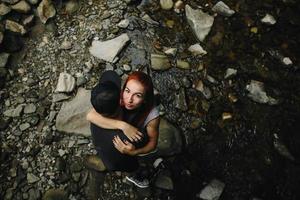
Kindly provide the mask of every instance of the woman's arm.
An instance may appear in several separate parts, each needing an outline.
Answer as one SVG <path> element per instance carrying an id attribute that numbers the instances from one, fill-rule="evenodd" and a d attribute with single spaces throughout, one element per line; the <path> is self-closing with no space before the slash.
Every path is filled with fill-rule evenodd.
<path id="1" fill-rule="evenodd" d="M 159 125 L 160 119 L 159 117 L 154 119 L 149 122 L 146 128 L 148 136 L 149 136 L 149 141 L 144 147 L 137 149 L 134 148 L 132 144 L 125 141 L 120 141 L 122 140 L 118 137 L 114 138 L 113 142 L 116 148 L 122 153 L 130 155 L 135 155 L 148 153 L 152 151 L 156 148 L 158 139 L 159 129 Z"/>
<path id="2" fill-rule="evenodd" d="M 141 139 L 142 133 L 138 131 L 138 129 L 131 125 L 125 122 L 120 120 L 102 116 L 102 115 L 98 113 L 95 109 L 91 109 L 88 113 L 86 117 L 87 121 L 89 121 L 94 124 L 102 128 L 107 129 L 118 129 L 123 131 L 130 141 L 137 141 Z"/>

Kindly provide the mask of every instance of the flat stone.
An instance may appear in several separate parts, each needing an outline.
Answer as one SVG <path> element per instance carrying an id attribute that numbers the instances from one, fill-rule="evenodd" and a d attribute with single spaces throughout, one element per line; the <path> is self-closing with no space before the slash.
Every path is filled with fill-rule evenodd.
<path id="1" fill-rule="evenodd" d="M 129 23 L 129 20 L 127 19 L 125 19 L 121 21 L 117 24 L 118 27 L 123 28 L 124 28 L 124 29 L 128 27 Z"/>
<path id="2" fill-rule="evenodd" d="M 92 106 L 90 102 L 90 91 L 82 88 L 79 88 L 75 97 L 71 101 L 65 102 L 63 104 L 60 111 L 59 112 L 56 119 L 56 126 L 57 130 L 62 132 L 80 134 L 80 135 L 89 136 L 91 135 L 89 126 L 90 124 L 86 119 L 86 115 L 88 111 L 92 108 Z"/>
<path id="3" fill-rule="evenodd" d="M 24 113 L 28 114 L 36 112 L 36 106 L 33 104 L 29 104 L 25 105 L 24 109 Z"/>
<path id="4" fill-rule="evenodd" d="M 68 196 L 66 192 L 62 189 L 51 189 L 47 190 L 43 197 L 43 200 L 68 200 Z"/>
<path id="5" fill-rule="evenodd" d="M 54 93 L 52 97 L 52 102 L 58 102 L 66 100 L 70 98 L 72 96 L 69 96 L 63 93 Z"/>
<path id="6" fill-rule="evenodd" d="M 199 56 L 205 55 L 207 54 L 207 50 L 206 52 L 199 43 L 192 45 L 187 49 L 194 55 L 201 55 Z"/>
<path id="7" fill-rule="evenodd" d="M 123 34 L 111 40 L 103 41 L 94 41 L 93 40 L 92 45 L 89 49 L 90 53 L 94 56 L 105 61 L 113 63 L 113 62 L 115 58 L 123 48 L 130 40 L 127 34 Z"/>
<path id="8" fill-rule="evenodd" d="M 159 22 L 158 22 L 154 20 L 147 14 L 143 15 L 142 19 L 148 23 L 154 25 L 159 25 Z"/>
<path id="9" fill-rule="evenodd" d="M 213 11 L 221 15 L 228 17 L 232 16 L 235 12 L 235 11 L 229 8 L 223 1 L 220 1 L 218 2 L 213 6 L 212 11 Z"/>
<path id="10" fill-rule="evenodd" d="M 183 142 L 182 141 L 182 137 L 181 137 L 179 129 L 178 129 L 172 124 L 165 119 L 163 118 L 161 118 L 159 128 L 159 135 L 157 147 L 157 154 L 161 156 L 170 156 L 181 152 Z"/>
<path id="11" fill-rule="evenodd" d="M 30 124 L 28 123 L 24 123 L 19 126 L 19 127 L 21 131 L 25 131 L 26 129 L 30 128 Z"/>
<path id="12" fill-rule="evenodd" d="M 187 20 L 192 29 L 197 37 L 201 42 L 203 41 L 210 31 L 214 21 L 214 17 L 213 17 L 199 9 L 193 9 L 188 5 L 187 4 L 185 8 Z"/>
<path id="13" fill-rule="evenodd" d="M 75 78 L 71 75 L 67 73 L 63 72 L 61 73 L 60 73 L 58 81 L 55 92 L 72 92 L 74 90 L 76 83 Z"/>
<path id="14" fill-rule="evenodd" d="M 206 187 L 202 189 L 199 195 L 196 195 L 199 197 L 204 200 L 218 200 L 220 197 L 224 189 L 225 185 L 224 183 L 216 179 L 213 179 Z"/>
<path id="15" fill-rule="evenodd" d="M 21 116 L 21 114 L 23 110 L 24 105 L 19 105 L 14 109 L 10 109 L 5 111 L 3 114 L 8 117 L 17 117 Z"/>
<path id="16" fill-rule="evenodd" d="M 75 13 L 79 8 L 79 4 L 78 0 L 70 0 L 66 3 L 65 8 L 66 13 L 71 14 Z"/>
<path id="17" fill-rule="evenodd" d="M 166 70 L 172 67 L 171 66 L 171 65 L 169 60 L 167 56 L 163 55 L 155 54 L 151 54 L 151 68 L 155 70 Z"/>
<path id="18" fill-rule="evenodd" d="M 27 176 L 27 180 L 29 184 L 34 183 L 40 180 L 40 178 L 31 173 L 28 173 Z"/>
<path id="19" fill-rule="evenodd" d="M 172 190 L 174 189 L 173 182 L 170 176 L 165 175 L 163 174 L 159 174 L 155 181 L 155 186 L 162 189 L 168 190 Z"/>

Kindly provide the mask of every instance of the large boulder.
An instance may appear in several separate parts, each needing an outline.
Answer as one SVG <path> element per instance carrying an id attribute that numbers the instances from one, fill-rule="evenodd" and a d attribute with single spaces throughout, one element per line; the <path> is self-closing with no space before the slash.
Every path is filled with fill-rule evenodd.
<path id="1" fill-rule="evenodd" d="M 82 88 L 79 88 L 77 93 L 75 97 L 71 101 L 65 102 L 63 104 L 60 111 L 59 112 L 56 119 L 56 126 L 57 130 L 68 133 L 73 133 L 82 135 L 86 136 L 90 136 L 91 135 L 89 126 L 89 122 L 86 119 L 86 115 L 88 111 L 92 108 L 92 106 L 90 102 L 90 90 L 86 90 Z"/>
<path id="2" fill-rule="evenodd" d="M 157 149 L 157 154 L 163 156 L 168 156 L 173 155 L 177 153 L 180 153 L 182 148 L 182 138 L 179 130 L 173 125 L 163 118 L 160 121 L 159 131 L 159 135 Z"/>

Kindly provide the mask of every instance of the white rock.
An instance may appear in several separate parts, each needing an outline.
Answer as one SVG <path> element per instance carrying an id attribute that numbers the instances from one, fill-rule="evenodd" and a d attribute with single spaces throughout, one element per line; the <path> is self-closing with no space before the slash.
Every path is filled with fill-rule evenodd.
<path id="1" fill-rule="evenodd" d="M 109 62 L 113 62 L 115 58 L 118 54 L 123 48 L 130 40 L 127 34 L 123 34 L 119 36 L 118 37 L 111 40 L 100 42 L 102 41 L 94 41 L 93 40 L 92 45 L 89 49 L 90 53 L 94 56 L 98 58 Z"/>
<path id="2" fill-rule="evenodd" d="M 177 52 L 177 48 L 167 48 L 164 52 L 165 54 L 175 56 Z"/>
<path id="3" fill-rule="evenodd" d="M 127 19 L 125 19 L 121 21 L 117 24 L 118 27 L 123 28 L 127 28 L 129 24 L 129 20 Z"/>
<path id="4" fill-rule="evenodd" d="M 223 78 L 227 79 L 229 77 L 233 76 L 237 74 L 237 70 L 232 68 L 228 68 L 226 71 L 225 77 Z"/>
<path id="5" fill-rule="evenodd" d="M 288 65 L 292 65 L 293 64 L 292 60 L 288 57 L 284 57 L 282 60 L 283 64 Z"/>
<path id="6" fill-rule="evenodd" d="M 19 126 L 19 127 L 21 131 L 23 131 L 29 128 L 30 126 L 30 124 L 28 123 L 24 123 Z"/>
<path id="7" fill-rule="evenodd" d="M 143 15 L 142 19 L 148 23 L 154 25 L 159 25 L 159 23 L 151 18 L 148 14 L 144 14 L 146 15 Z"/>
<path id="8" fill-rule="evenodd" d="M 222 193 L 224 189 L 225 185 L 224 183 L 216 179 L 215 179 L 211 181 L 205 188 L 201 190 L 200 194 L 198 194 L 198 198 L 199 197 L 204 200 L 218 200 Z"/>
<path id="9" fill-rule="evenodd" d="M 64 156 L 66 153 L 64 150 L 60 149 L 58 151 L 60 157 Z"/>
<path id="10" fill-rule="evenodd" d="M 235 12 L 235 11 L 229 8 L 223 1 L 220 1 L 218 2 L 213 6 L 212 11 L 213 11 L 221 15 L 228 17 L 232 16 Z"/>
<path id="11" fill-rule="evenodd" d="M 166 10 L 170 10 L 173 6 L 174 2 L 173 4 L 173 0 L 160 0 L 160 5 L 162 9 Z"/>
<path id="12" fill-rule="evenodd" d="M 253 80 L 251 80 L 250 84 L 246 86 L 246 90 L 250 91 L 249 92 L 248 97 L 252 99 L 254 101 L 260 103 L 267 103 L 271 105 L 274 105 L 278 103 L 278 101 L 271 97 L 267 96 L 267 95 L 264 89 L 264 83 L 259 81 Z"/>
<path id="13" fill-rule="evenodd" d="M 213 17 L 199 9 L 193 9 L 188 5 L 186 5 L 185 8 L 187 20 L 189 24 L 193 30 L 198 39 L 202 42 L 208 34 L 210 31 L 214 21 L 214 17 Z"/>
<path id="14" fill-rule="evenodd" d="M 72 92 L 74 90 L 76 82 L 75 83 L 75 78 L 71 75 L 67 73 L 63 72 L 61 73 L 60 73 L 57 85 L 55 92 Z"/>
<path id="15" fill-rule="evenodd" d="M 270 14 L 266 14 L 265 17 L 264 16 L 261 20 L 261 22 L 266 24 L 269 25 L 274 25 L 276 22 L 275 18 L 271 15 Z"/>
<path id="16" fill-rule="evenodd" d="M 194 55 L 206 55 L 207 53 L 198 42 L 197 44 L 192 45 L 187 49 Z"/>

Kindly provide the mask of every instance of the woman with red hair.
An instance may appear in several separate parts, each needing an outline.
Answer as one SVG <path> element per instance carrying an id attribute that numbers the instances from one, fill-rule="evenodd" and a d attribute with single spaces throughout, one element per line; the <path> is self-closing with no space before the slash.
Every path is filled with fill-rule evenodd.
<path id="1" fill-rule="evenodd" d="M 159 111 L 155 105 L 154 98 L 153 84 L 149 75 L 139 71 L 137 71 L 130 74 L 125 82 L 121 92 L 120 106 L 122 110 L 122 119 L 114 119 L 103 116 L 93 109 L 87 114 L 87 120 L 96 125 L 105 129 L 121 129 L 128 139 L 129 140 L 121 140 L 119 136 L 115 136 L 112 142 L 114 145 L 121 153 L 133 156 L 144 154 L 147 154 L 155 150 L 158 138 L 159 118 Z M 137 145 L 140 141 L 146 141 L 143 146 Z M 139 131 L 140 128 L 146 131 L 146 135 Z M 128 180 L 136 184 L 132 179 L 128 178 Z"/>

